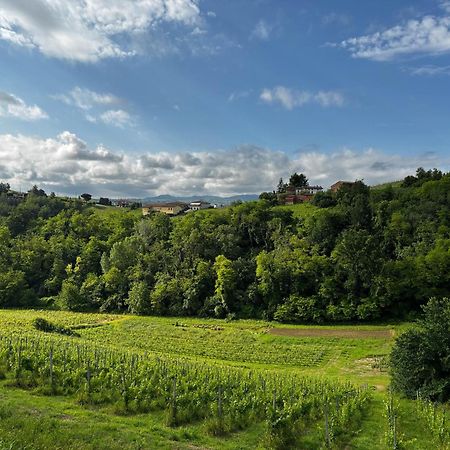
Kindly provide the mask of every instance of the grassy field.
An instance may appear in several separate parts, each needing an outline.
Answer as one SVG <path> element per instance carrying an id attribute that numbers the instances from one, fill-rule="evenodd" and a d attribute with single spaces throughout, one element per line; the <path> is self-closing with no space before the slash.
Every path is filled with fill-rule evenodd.
<path id="1" fill-rule="evenodd" d="M 7 335 L 16 333 L 49 336 L 33 329 L 33 319 L 40 317 L 76 330 L 80 337 L 57 337 L 63 341 L 94 344 L 116 350 L 181 359 L 219 367 L 233 367 L 265 373 L 295 376 L 310 376 L 339 381 L 349 381 L 356 386 L 367 385 L 372 393 L 372 399 L 364 411 L 363 418 L 345 438 L 345 449 L 387 449 L 385 435 L 387 428 L 384 412 L 389 378 L 384 363 L 396 336 L 409 324 L 367 326 L 289 326 L 257 321 L 226 321 L 183 318 L 162 318 L 113 315 L 70 313 L 55 311 L 22 311 L 2 310 L 0 314 L 0 334 Z M 0 449 L 89 448 L 156 448 L 179 449 L 185 448 L 232 449 L 263 448 L 264 423 L 256 423 L 242 431 L 230 433 L 223 437 L 215 437 L 208 433 L 203 422 L 174 427 L 165 426 L 162 412 L 157 411 L 146 414 L 119 414 L 110 406 L 81 406 L 74 397 L 46 396 L 39 392 L 10 387 L 7 379 L 0 383 Z M 417 414 L 414 402 L 396 398 L 399 405 L 397 430 L 404 449 L 425 449 L 434 448 L 431 434 L 424 420 Z M 302 448 L 321 448 L 321 444 L 312 437 L 303 441 Z"/>

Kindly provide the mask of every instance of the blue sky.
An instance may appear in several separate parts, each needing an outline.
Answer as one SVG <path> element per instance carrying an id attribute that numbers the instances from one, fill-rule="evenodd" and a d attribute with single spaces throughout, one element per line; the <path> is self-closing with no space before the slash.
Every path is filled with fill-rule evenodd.
<path id="1" fill-rule="evenodd" d="M 140 196 L 159 194 L 217 194 L 256 193 L 273 187 L 280 176 L 288 177 L 291 171 L 304 171 L 312 181 L 328 186 L 337 179 L 363 179 L 370 184 L 395 179 L 415 171 L 416 166 L 449 168 L 450 116 L 450 1 L 262 0 L 15 0 L 0 0 L 0 178 L 23 188 L 36 183 L 51 191 L 74 194 L 86 189 L 97 195 Z"/>

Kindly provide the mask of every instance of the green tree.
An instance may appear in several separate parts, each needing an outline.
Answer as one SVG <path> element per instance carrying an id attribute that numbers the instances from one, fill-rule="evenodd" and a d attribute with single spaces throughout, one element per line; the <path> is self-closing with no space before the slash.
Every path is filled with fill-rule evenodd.
<path id="1" fill-rule="evenodd" d="M 215 290 L 214 297 L 217 303 L 214 309 L 215 315 L 218 317 L 223 317 L 230 312 L 230 304 L 232 303 L 237 281 L 237 275 L 233 266 L 233 262 L 223 255 L 220 255 L 215 258 L 214 268 L 216 275 Z"/>
<path id="2" fill-rule="evenodd" d="M 7 193 L 10 189 L 10 185 L 8 183 L 0 182 L 0 194 Z"/>
<path id="3" fill-rule="evenodd" d="M 60 308 L 71 311 L 80 311 L 85 309 L 87 305 L 85 301 L 81 295 L 78 287 L 73 280 L 69 279 L 65 279 L 62 285 L 61 291 L 57 298 L 57 304 Z"/>
<path id="4" fill-rule="evenodd" d="M 135 281 L 131 286 L 128 296 L 127 304 L 131 313 L 135 314 L 144 315 L 150 313 L 151 308 L 150 299 L 150 292 L 147 285 L 144 281 Z"/>
<path id="5" fill-rule="evenodd" d="M 297 188 L 301 188 L 307 186 L 308 184 L 308 180 L 306 176 L 302 173 L 298 174 L 296 171 L 294 174 L 292 174 L 289 180 L 289 185 L 293 186 Z"/>
<path id="6" fill-rule="evenodd" d="M 396 341 L 391 353 L 391 371 L 393 387 L 410 398 L 416 397 L 417 393 L 432 400 L 444 402 L 450 400 L 450 298 L 438 299 L 432 298 L 424 308 L 424 317 L 419 323 L 417 328 L 411 329 L 401 334 Z"/>

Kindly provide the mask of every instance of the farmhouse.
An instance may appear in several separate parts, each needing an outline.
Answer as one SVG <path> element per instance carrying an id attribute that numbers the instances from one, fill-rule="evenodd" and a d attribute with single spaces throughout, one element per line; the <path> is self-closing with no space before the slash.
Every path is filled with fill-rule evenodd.
<path id="1" fill-rule="evenodd" d="M 190 210 L 195 211 L 201 210 L 204 209 L 208 209 L 213 207 L 210 203 L 202 200 L 200 200 L 196 201 L 190 202 L 189 207 Z"/>
<path id="2" fill-rule="evenodd" d="M 188 209 L 188 204 L 181 202 L 169 202 L 165 203 L 157 203 L 144 205 L 142 209 L 143 217 L 153 212 L 160 212 L 168 215 L 173 216 L 180 214 Z"/>
<path id="3" fill-rule="evenodd" d="M 312 186 L 308 185 L 301 187 L 296 187 L 291 185 L 286 188 L 286 193 L 280 194 L 278 196 L 280 203 L 287 205 L 289 205 L 311 201 L 315 194 L 323 190 L 323 187 L 318 185 Z"/>
<path id="4" fill-rule="evenodd" d="M 341 187 L 350 187 L 354 185 L 355 183 L 356 182 L 342 181 L 338 181 L 332 185 L 331 186 L 330 188 L 332 192 L 336 193 Z"/>

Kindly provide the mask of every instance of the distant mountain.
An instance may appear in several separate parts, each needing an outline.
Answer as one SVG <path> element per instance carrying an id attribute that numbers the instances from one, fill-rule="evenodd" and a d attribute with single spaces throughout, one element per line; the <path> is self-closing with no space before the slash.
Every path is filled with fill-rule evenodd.
<path id="1" fill-rule="evenodd" d="M 165 195 L 161 195 L 153 197 L 147 197 L 141 200 L 144 203 L 153 203 L 168 202 L 179 201 L 188 203 L 192 201 L 203 200 L 208 202 L 212 204 L 222 204 L 226 205 L 231 203 L 235 201 L 252 201 L 258 199 L 258 195 L 254 194 L 244 194 L 242 195 L 237 195 L 226 197 L 207 195 L 185 196 L 187 197 L 179 196 Z"/>

